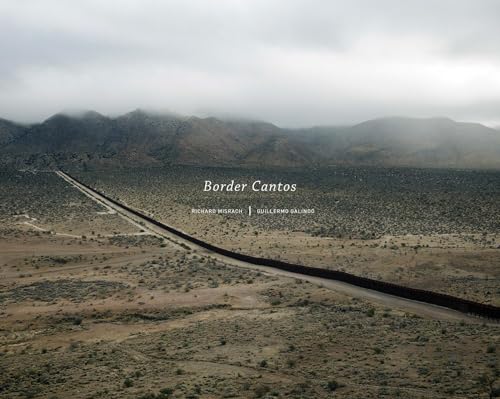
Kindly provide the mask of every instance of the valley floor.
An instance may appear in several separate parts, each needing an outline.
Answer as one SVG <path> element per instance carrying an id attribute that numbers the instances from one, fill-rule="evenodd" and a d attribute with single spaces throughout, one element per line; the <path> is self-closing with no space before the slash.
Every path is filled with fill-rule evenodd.
<path id="1" fill-rule="evenodd" d="M 489 304 L 500 305 L 500 173 L 494 172 L 470 176 L 472 172 L 401 170 L 398 174 L 391 170 L 367 171 L 363 170 L 298 172 L 280 171 L 239 171 L 220 169 L 182 168 L 182 172 L 176 169 L 128 170 L 113 173 L 101 172 L 77 173 L 78 177 L 88 184 L 167 224 L 208 242 L 234 251 L 307 265 L 345 271 L 357 275 L 448 294 Z M 201 188 L 203 180 L 226 181 L 240 174 L 251 180 L 260 174 L 260 178 L 275 181 L 280 173 L 290 180 L 303 182 L 299 193 L 273 195 L 230 193 L 203 193 Z M 191 213 L 193 207 L 240 207 L 247 209 L 249 204 L 254 207 L 316 208 L 315 215 L 222 215 Z"/>
<path id="2" fill-rule="evenodd" d="M 10 202 L 3 193 L 0 238 L 0 396 L 8 398 L 158 398 L 281 397 L 304 398 L 319 397 L 360 398 L 488 398 L 498 387 L 498 350 L 500 327 L 475 320 L 452 321 L 435 319 L 351 296 L 303 281 L 235 267 L 198 252 L 177 246 L 130 223 L 84 196 L 55 175 L 39 175 L 41 183 L 35 177 L 19 175 L 16 185 L 10 185 Z M 276 246 L 276 254 L 304 259 L 315 254 L 315 244 L 329 239 L 286 231 L 288 251 Z M 270 232 L 248 226 L 238 230 L 238 237 L 254 237 L 234 245 L 252 241 L 247 250 L 267 252 L 274 247 Z M 338 250 L 368 251 L 368 247 L 352 246 L 337 243 Z M 197 225 L 206 234 L 215 232 L 208 225 Z M 302 250 L 294 254 L 291 248 L 300 243 Z M 229 233 L 233 221 L 220 228 Z M 324 244 L 314 261 L 329 247 Z M 24 203 L 20 194 L 32 198 Z M 186 223 L 186 231 L 196 227 Z M 48 186 L 52 195 L 44 196 Z"/>

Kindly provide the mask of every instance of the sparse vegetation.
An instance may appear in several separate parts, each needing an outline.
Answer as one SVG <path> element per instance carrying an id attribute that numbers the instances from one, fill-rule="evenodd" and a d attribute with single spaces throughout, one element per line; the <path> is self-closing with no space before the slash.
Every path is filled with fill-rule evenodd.
<path id="1" fill-rule="evenodd" d="M 487 171 L 427 170 L 407 168 L 389 168 L 338 167 L 312 170 L 200 168 L 171 166 L 164 168 L 115 171 L 112 175 L 101 171 L 74 172 L 82 179 L 111 195 L 147 212 L 154 213 L 156 218 L 210 242 L 238 252 L 346 271 L 368 277 L 426 289 L 430 289 L 489 303 L 500 303 L 500 296 L 495 283 L 500 265 L 496 251 L 500 246 L 498 234 L 500 230 L 500 173 Z M 294 181 L 298 186 L 297 192 L 265 195 L 248 191 L 241 193 L 202 193 L 201 184 L 206 178 L 215 181 L 253 181 L 257 176 L 264 181 Z M 239 208 L 244 204 L 253 206 L 254 215 L 207 215 L 191 214 L 191 208 Z M 315 214 L 278 215 L 256 213 L 256 208 L 305 208 L 315 208 Z"/>
<path id="2" fill-rule="evenodd" d="M 50 212 L 59 232 L 75 233 L 79 238 L 32 230 L 11 217 L 15 205 L 2 205 L 0 284 L 0 355 L 3 372 L 0 376 L 0 396 L 15 399 L 26 397 L 87 399 L 91 398 L 162 399 L 173 397 L 299 397 L 371 399 L 393 397 L 441 399 L 445 397 L 481 398 L 498 396 L 498 373 L 496 363 L 499 327 L 473 319 L 462 322 L 430 319 L 424 314 L 405 313 L 404 309 L 358 299 L 300 280 L 277 277 L 224 264 L 220 260 L 147 234 L 128 236 L 116 234 L 128 229 L 140 234 L 139 229 L 123 220 L 114 225 L 115 215 L 96 215 L 98 223 L 89 222 L 87 213 L 103 211 L 76 194 L 79 203 L 66 208 L 61 204 L 75 199 L 75 193 L 65 192 L 54 199 L 53 193 L 67 188 L 45 177 L 27 191 L 29 176 L 19 192 L 35 201 L 54 201 L 38 210 L 36 225 L 48 227 Z M 151 204 L 166 222 L 173 217 L 175 226 L 184 218 L 186 229 L 244 251 L 288 257 L 301 256 L 301 261 L 350 270 L 387 277 L 383 269 L 363 269 L 381 257 L 389 263 L 395 279 L 417 282 L 440 278 L 443 268 L 453 277 L 450 289 L 493 300 L 498 296 L 495 263 L 484 254 L 496 251 L 495 230 L 482 223 L 487 235 L 437 237 L 429 249 L 424 236 L 371 239 L 312 236 L 290 222 L 271 220 L 269 230 L 252 220 L 233 218 L 189 219 L 181 206 L 198 201 L 191 188 L 169 182 L 172 193 L 167 193 L 159 180 L 166 171 L 152 171 L 150 181 L 137 170 L 130 180 L 130 189 L 124 185 L 127 172 L 116 172 L 114 184 L 94 172 L 88 172 L 96 184 L 110 184 L 111 190 L 132 205 L 143 206 L 148 191 Z M 352 176 L 332 189 L 342 201 L 355 195 L 345 189 Z M 50 186 L 53 196 L 35 193 Z M 9 190 L 15 190 L 17 177 L 10 177 Z M 457 174 L 445 175 L 453 187 Z M 391 224 L 412 220 L 404 215 Z M 344 229 L 351 223 L 344 213 Z M 300 253 L 286 250 L 295 246 Z"/>

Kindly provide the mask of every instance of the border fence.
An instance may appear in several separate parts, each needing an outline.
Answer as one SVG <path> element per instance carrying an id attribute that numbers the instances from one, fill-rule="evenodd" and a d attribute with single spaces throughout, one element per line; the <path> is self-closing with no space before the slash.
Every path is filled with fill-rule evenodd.
<path id="1" fill-rule="evenodd" d="M 256 265 L 267 266 L 281 270 L 311 276 L 335 280 L 399 297 L 449 308 L 461 312 L 496 320 L 500 320 L 500 307 L 481 303 L 437 292 L 413 288 L 354 275 L 350 273 L 296 264 L 238 253 L 211 244 L 196 238 L 158 221 L 130 207 L 115 200 L 82 182 L 68 173 L 64 172 L 77 182 L 91 191 L 95 192 L 114 204 L 125 209 L 129 212 L 185 240 L 205 249 L 230 258 Z"/>

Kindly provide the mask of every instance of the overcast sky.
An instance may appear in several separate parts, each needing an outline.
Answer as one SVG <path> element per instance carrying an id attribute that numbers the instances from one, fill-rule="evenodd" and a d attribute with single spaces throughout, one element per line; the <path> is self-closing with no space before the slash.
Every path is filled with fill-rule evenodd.
<path id="1" fill-rule="evenodd" d="M 20 121 L 39 121 L 63 109 L 93 109 L 110 116 L 137 108 L 168 110 L 186 114 L 247 117 L 267 120 L 282 126 L 353 123 L 380 116 L 401 115 L 421 117 L 440 116 L 500 125 L 500 1 L 475 0 L 337 1 L 254 0 L 104 1 L 0 0 L 0 116 Z"/>

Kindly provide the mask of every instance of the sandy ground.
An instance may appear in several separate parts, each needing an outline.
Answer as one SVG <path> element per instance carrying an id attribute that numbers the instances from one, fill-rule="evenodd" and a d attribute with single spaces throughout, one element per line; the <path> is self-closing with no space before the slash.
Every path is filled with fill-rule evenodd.
<path id="1" fill-rule="evenodd" d="M 366 299 L 406 310 L 410 310 L 415 313 L 423 314 L 440 319 L 446 319 L 459 320 L 467 317 L 457 312 L 431 305 L 402 298 L 397 298 L 393 296 L 343 283 L 331 281 L 327 279 L 307 276 L 283 271 L 263 266 L 257 266 L 244 262 L 238 261 L 213 253 L 180 238 L 163 229 L 148 222 L 144 219 L 141 219 L 124 208 L 109 201 L 96 192 L 90 190 L 63 172 L 57 172 L 59 176 L 94 200 L 115 211 L 130 222 L 143 227 L 152 233 L 160 235 L 170 240 L 171 242 L 184 245 L 206 256 L 210 256 L 219 260 L 227 264 L 254 269 L 267 273 L 305 280 L 338 291 L 360 298 Z"/>
<path id="2" fill-rule="evenodd" d="M 108 214 L 100 216 L 110 224 L 90 234 L 59 235 L 16 223 L 0 228 L 0 397 L 5 398 L 129 398 L 133 399 L 255 397 L 326 398 L 487 398 L 500 387 L 498 358 L 500 327 L 437 308 L 380 296 L 365 290 L 361 292 L 334 282 L 308 281 L 231 263 L 185 244 L 139 223 L 140 228 L 108 210 Z M 86 230 L 73 219 L 61 227 L 60 233 Z M 131 233 L 113 234 L 117 216 Z"/>

